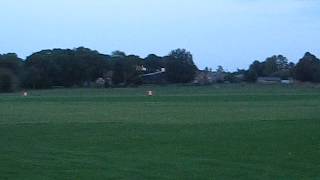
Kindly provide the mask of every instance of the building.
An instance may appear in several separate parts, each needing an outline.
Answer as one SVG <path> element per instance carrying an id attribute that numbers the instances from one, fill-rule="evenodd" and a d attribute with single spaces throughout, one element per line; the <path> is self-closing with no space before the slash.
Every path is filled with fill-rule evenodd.
<path id="1" fill-rule="evenodd" d="M 281 83 L 284 84 L 293 84 L 294 82 L 294 80 L 293 79 L 290 79 L 286 80 L 281 80 Z"/>
<path id="2" fill-rule="evenodd" d="M 209 71 L 201 70 L 202 71 L 198 71 L 195 78 L 193 82 L 195 84 L 203 85 L 216 83 L 220 82 L 224 82 L 225 78 L 225 74 L 223 73 Z"/>
<path id="3" fill-rule="evenodd" d="M 281 83 L 282 79 L 278 77 L 259 77 L 258 76 L 257 83 L 264 84 L 276 84 Z"/>

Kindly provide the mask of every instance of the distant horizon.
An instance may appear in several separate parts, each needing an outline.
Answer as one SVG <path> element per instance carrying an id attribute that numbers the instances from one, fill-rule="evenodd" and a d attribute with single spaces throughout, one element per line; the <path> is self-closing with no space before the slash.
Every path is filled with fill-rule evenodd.
<path id="1" fill-rule="evenodd" d="M 13 52 L 23 59 L 35 52 L 45 49 L 86 47 L 109 55 L 112 51 L 119 50 L 145 58 L 149 54 L 156 54 L 160 56 L 166 56 L 172 49 L 185 48 L 193 54 L 196 65 L 201 69 L 208 67 L 215 69 L 220 65 L 230 72 L 239 69 L 246 69 L 255 60 L 263 61 L 269 56 L 281 54 L 287 57 L 289 61 L 296 63 L 306 52 L 310 52 L 320 57 L 319 41 L 320 23 L 320 1 L 312 0 L 257 0 L 253 1 L 243 0 L 187 0 L 183 1 L 175 0 L 138 0 L 134 1 L 124 0 L 113 0 L 103 1 L 97 0 L 85 1 L 67 0 L 50 0 L 46 1 L 36 0 L 1 0 L 0 5 L 2 9 L 0 15 L 3 19 L 0 34 L 0 54 Z"/>

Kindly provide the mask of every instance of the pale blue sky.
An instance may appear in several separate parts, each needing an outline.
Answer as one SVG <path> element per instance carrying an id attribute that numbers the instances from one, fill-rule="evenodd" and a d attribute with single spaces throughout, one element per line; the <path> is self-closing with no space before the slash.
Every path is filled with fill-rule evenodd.
<path id="1" fill-rule="evenodd" d="M 0 0 L 0 53 L 16 52 L 20 57 L 24 57 L 42 49 L 55 48 L 71 48 L 83 46 L 98 50 L 102 53 L 110 53 L 114 50 L 122 50 L 130 54 L 136 54 L 144 57 L 151 52 L 160 55 L 165 55 L 171 50 L 177 48 L 186 48 L 193 53 L 196 64 L 201 68 L 208 66 L 214 68 L 220 64 L 228 70 L 234 70 L 238 68 L 246 68 L 255 59 L 263 60 L 270 55 L 282 53 L 295 63 L 306 51 L 310 51 L 320 57 L 320 0 L 314 0 Z"/>

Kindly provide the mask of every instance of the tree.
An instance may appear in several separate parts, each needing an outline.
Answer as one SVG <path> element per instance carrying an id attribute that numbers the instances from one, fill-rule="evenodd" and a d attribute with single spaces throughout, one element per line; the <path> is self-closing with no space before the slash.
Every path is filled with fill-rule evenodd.
<path id="1" fill-rule="evenodd" d="M 0 54 L 0 68 L 4 68 L 8 69 L 13 73 L 17 75 L 20 75 L 22 72 L 23 63 L 22 59 L 21 59 L 16 55 L 18 54 L 13 53 L 9 53 L 7 54 Z"/>
<path id="2" fill-rule="evenodd" d="M 111 55 L 113 57 L 118 57 L 122 58 L 126 57 L 126 56 L 125 52 L 117 50 L 115 51 L 113 51 Z"/>
<path id="3" fill-rule="evenodd" d="M 287 70 L 291 67 L 290 66 L 288 59 L 282 55 L 278 55 L 277 57 L 276 55 L 276 59 L 277 69 L 278 71 Z"/>
<path id="4" fill-rule="evenodd" d="M 258 76 L 257 72 L 251 69 L 249 69 L 245 74 L 245 81 L 250 82 L 256 82 L 258 78 Z"/>
<path id="5" fill-rule="evenodd" d="M 80 79 L 81 83 L 94 81 L 98 78 L 103 77 L 106 73 L 112 69 L 111 62 L 111 58 L 110 56 L 101 54 L 97 51 L 96 51 L 86 48 L 81 47 L 74 50 L 75 56 L 75 60 L 77 61 L 77 65 L 80 70 Z"/>
<path id="6" fill-rule="evenodd" d="M 297 79 L 301 81 L 318 82 L 320 82 L 320 60 L 314 55 L 309 52 L 307 52 L 302 59 L 301 58 L 296 66 L 295 71 L 296 80 Z"/>
<path id="7" fill-rule="evenodd" d="M 276 72 L 278 71 L 277 60 L 277 56 L 273 56 L 268 58 L 262 63 L 262 74 L 259 74 L 259 76 L 271 76 Z"/>
<path id="8" fill-rule="evenodd" d="M 18 79 L 17 77 L 11 70 L 2 68 L 1 70 L 0 68 L 0 92 L 11 92 L 15 91 L 18 86 Z"/>
<path id="9" fill-rule="evenodd" d="M 28 81 L 25 83 L 28 88 L 33 88 L 31 87 L 38 88 L 49 88 L 52 86 L 57 86 L 61 84 L 58 84 L 60 73 L 62 71 L 59 67 L 56 60 L 56 54 L 62 53 L 61 52 L 61 51 L 57 49 L 55 50 L 43 50 L 39 52 L 33 54 L 26 59 L 25 66 Z"/>
<path id="10" fill-rule="evenodd" d="M 223 83 L 225 80 L 225 73 L 226 75 L 224 68 L 220 65 L 219 65 L 216 71 L 217 74 L 216 75 L 217 77 L 216 78 L 218 83 Z"/>
<path id="11" fill-rule="evenodd" d="M 217 73 L 224 73 L 226 71 L 224 69 L 220 64 L 217 69 Z"/>
<path id="12" fill-rule="evenodd" d="M 265 61 L 261 62 L 256 60 L 250 65 L 249 69 L 245 74 L 245 79 L 250 82 L 254 82 L 256 81 L 258 77 L 278 77 L 283 79 L 287 79 L 291 77 L 292 77 L 293 67 L 294 67 L 294 63 L 289 63 L 287 58 L 282 55 L 273 55 L 275 56 L 267 57 Z"/>
<path id="13" fill-rule="evenodd" d="M 131 85 L 137 85 L 142 83 L 141 75 L 142 71 L 141 73 L 137 68 L 143 66 L 143 59 L 142 59 L 138 56 L 132 55 L 126 56 L 120 55 L 122 56 L 115 55 L 117 56 L 112 55 L 113 71 L 113 75 L 112 79 L 114 84 L 117 85 L 122 85 L 126 86 Z"/>
<path id="14" fill-rule="evenodd" d="M 126 57 L 125 70 L 125 81 L 127 85 L 138 85 L 142 84 L 142 80 L 140 75 L 144 72 L 140 71 L 140 67 L 142 67 L 144 63 L 143 59 L 142 59 L 138 56 L 132 55 L 130 55 Z"/>
<path id="15" fill-rule="evenodd" d="M 10 53 L 6 54 L 0 54 L 0 70 L 3 71 L 2 74 L 2 88 L 0 88 L 4 91 L 14 91 L 16 88 L 20 86 L 19 82 L 20 82 L 23 76 L 24 71 L 23 70 L 23 61 L 14 53 Z M 6 85 L 6 89 L 5 87 Z"/>
<path id="16" fill-rule="evenodd" d="M 53 86 L 61 86 L 66 87 L 77 86 L 81 86 L 87 82 L 92 82 L 101 77 L 107 72 L 111 69 L 110 62 L 109 63 L 110 58 L 109 56 L 101 54 L 98 52 L 84 47 L 80 47 L 72 50 L 70 49 L 62 49 L 44 50 L 33 54 L 27 58 L 25 63 L 26 73 L 27 80 L 25 82 L 25 86 L 31 88 L 49 88 Z"/>
<path id="17" fill-rule="evenodd" d="M 151 54 L 147 56 L 144 60 L 145 66 L 147 70 L 148 73 L 152 73 L 158 71 L 156 70 L 160 70 L 160 69 L 165 67 L 165 64 L 163 58 L 158 56 L 154 54 Z"/>
<path id="18" fill-rule="evenodd" d="M 255 61 L 250 65 L 249 69 L 245 74 L 245 80 L 249 82 L 256 82 L 259 75 L 262 75 L 263 70 L 263 66 L 262 63 L 261 63 L 257 60 Z"/>
<path id="19" fill-rule="evenodd" d="M 194 78 L 197 70 L 197 68 L 193 61 L 193 57 L 192 54 L 184 49 L 177 49 L 172 51 L 171 51 L 169 55 L 166 57 L 165 56 L 166 66 L 167 78 L 169 82 L 176 83 L 186 83 L 190 82 L 195 79 Z"/>
<path id="20" fill-rule="evenodd" d="M 264 63 L 263 61 L 263 76 L 270 76 L 279 77 L 285 79 L 289 78 L 290 74 L 290 67 L 288 61 L 288 59 L 282 55 L 275 55 L 266 59 Z"/>

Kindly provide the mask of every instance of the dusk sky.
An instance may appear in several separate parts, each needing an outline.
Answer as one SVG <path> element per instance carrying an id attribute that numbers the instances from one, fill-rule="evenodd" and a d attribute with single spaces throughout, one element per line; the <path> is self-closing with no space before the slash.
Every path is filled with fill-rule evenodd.
<path id="1" fill-rule="evenodd" d="M 134 54 L 144 57 L 150 53 L 161 55 L 166 55 L 170 50 L 178 48 L 185 48 L 193 53 L 195 61 L 199 68 L 210 67 L 214 69 L 220 64 L 227 70 L 235 70 L 239 68 L 246 68 L 254 60 L 262 60 L 274 54 L 283 54 L 295 63 L 307 50 L 320 57 L 320 0 L 314 0 L 89 0 L 0 0 L 0 15 L 1 19 L 0 34 L 0 53 L 16 52 L 20 57 L 24 58 L 32 53 L 43 49 L 62 48 L 72 48 L 82 46 L 97 50 L 102 53 L 109 54 L 115 50 L 121 50 L 129 54 Z"/>

